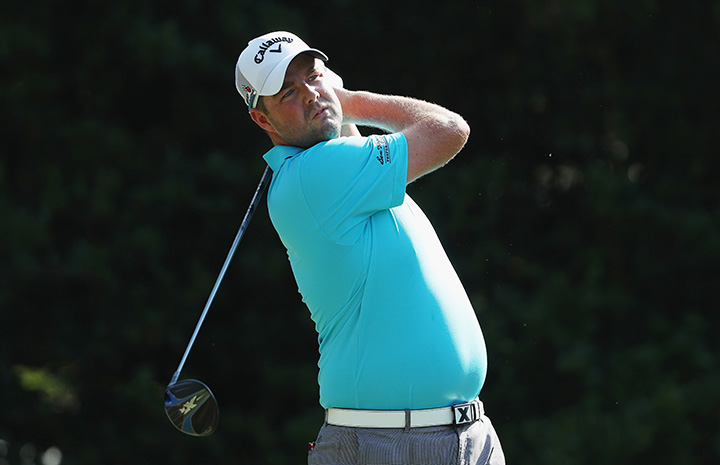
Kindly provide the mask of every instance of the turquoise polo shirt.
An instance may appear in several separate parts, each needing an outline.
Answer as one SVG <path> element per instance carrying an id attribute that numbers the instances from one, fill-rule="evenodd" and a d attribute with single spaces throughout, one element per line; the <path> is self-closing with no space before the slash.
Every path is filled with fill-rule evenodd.
<path id="1" fill-rule="evenodd" d="M 309 309 L 318 333 L 320 402 L 324 408 L 395 409 L 435 408 L 470 401 L 478 395 L 486 375 L 486 353 L 484 339 L 471 303 L 432 226 L 422 211 L 405 192 L 408 157 L 407 143 L 402 133 L 333 139 L 306 149 L 284 146 L 273 147 L 264 157 L 274 172 L 267 199 L 270 218 L 285 248 L 302 298 Z"/>

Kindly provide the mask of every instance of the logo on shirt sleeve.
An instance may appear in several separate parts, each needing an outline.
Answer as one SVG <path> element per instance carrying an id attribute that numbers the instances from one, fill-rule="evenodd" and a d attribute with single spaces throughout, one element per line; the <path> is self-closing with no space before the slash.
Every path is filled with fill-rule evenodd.
<path id="1" fill-rule="evenodd" d="M 387 137 L 384 135 L 372 135 L 370 137 L 373 143 L 375 152 L 376 154 L 376 158 L 380 163 L 382 165 L 391 163 L 390 149 Z"/>

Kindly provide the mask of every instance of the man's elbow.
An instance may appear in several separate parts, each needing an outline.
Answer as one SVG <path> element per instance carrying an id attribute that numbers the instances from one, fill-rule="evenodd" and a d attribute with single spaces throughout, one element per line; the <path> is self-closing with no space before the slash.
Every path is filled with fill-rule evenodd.
<path id="1" fill-rule="evenodd" d="M 451 112 L 447 112 L 442 115 L 427 119 L 409 129 L 404 132 L 408 143 L 408 183 L 447 164 L 460 152 L 469 138 L 470 128 L 467 122 L 460 116 Z"/>
<path id="2" fill-rule="evenodd" d="M 462 116 L 457 115 L 456 119 L 458 120 L 458 131 L 461 144 L 460 149 L 464 146 L 469 138 L 471 130 L 469 125 L 466 120 L 461 117 Z"/>
<path id="3" fill-rule="evenodd" d="M 454 113 L 445 121 L 445 128 L 444 132 L 449 150 L 450 158 L 459 153 L 466 143 L 470 134 L 470 125 L 459 115 Z"/>

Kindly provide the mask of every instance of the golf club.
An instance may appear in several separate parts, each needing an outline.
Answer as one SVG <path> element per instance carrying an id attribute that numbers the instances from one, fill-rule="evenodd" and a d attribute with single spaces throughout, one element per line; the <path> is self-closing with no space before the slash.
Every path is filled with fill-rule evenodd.
<path id="1" fill-rule="evenodd" d="M 212 290 L 178 367 L 165 390 L 165 410 L 168 417 L 175 427 L 182 432 L 194 436 L 206 436 L 215 431 L 219 420 L 219 413 L 217 403 L 214 396 L 208 387 L 200 381 L 194 380 L 187 380 L 177 381 L 194 342 L 206 316 L 235 251 L 272 176 L 272 172 L 269 166 L 265 169 L 222 268 Z"/>

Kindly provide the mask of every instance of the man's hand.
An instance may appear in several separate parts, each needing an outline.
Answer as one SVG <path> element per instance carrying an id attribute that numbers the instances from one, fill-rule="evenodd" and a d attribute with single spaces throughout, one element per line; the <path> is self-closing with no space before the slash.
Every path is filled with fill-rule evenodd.
<path id="1" fill-rule="evenodd" d="M 336 89 L 340 89 L 344 88 L 344 84 L 342 78 L 336 73 L 329 68 L 325 67 L 323 74 L 325 78 L 329 81 L 332 87 Z"/>
<path id="2" fill-rule="evenodd" d="M 342 78 L 336 73 L 326 66 L 323 72 L 323 77 L 328 80 L 330 84 L 336 91 L 344 88 L 344 84 Z M 355 124 L 343 124 L 341 128 L 341 136 L 361 136 L 360 132 Z"/>

